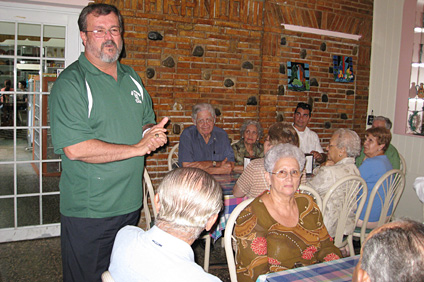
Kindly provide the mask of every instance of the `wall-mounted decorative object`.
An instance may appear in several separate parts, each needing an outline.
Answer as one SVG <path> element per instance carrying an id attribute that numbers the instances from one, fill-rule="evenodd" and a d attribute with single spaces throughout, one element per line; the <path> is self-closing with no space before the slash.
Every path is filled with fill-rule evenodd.
<path id="1" fill-rule="evenodd" d="M 212 72 L 210 71 L 212 70 L 206 70 L 202 71 L 202 78 L 205 80 L 210 80 Z"/>
<path id="2" fill-rule="evenodd" d="M 284 85 L 279 85 L 278 88 L 278 95 L 282 96 L 283 94 L 284 96 L 285 90 Z"/>
<path id="3" fill-rule="evenodd" d="M 282 74 L 285 74 L 286 73 L 285 69 L 285 65 L 284 64 L 280 64 L 279 72 Z"/>
<path id="4" fill-rule="evenodd" d="M 311 78 L 310 81 L 310 86 L 314 86 L 318 87 L 319 85 L 319 84 L 316 78 Z"/>
<path id="5" fill-rule="evenodd" d="M 257 105 L 258 103 L 257 104 L 257 100 L 256 96 L 252 96 L 250 97 L 249 97 L 247 101 L 247 105 Z"/>
<path id="6" fill-rule="evenodd" d="M 324 50 L 325 52 L 327 47 L 325 42 L 322 42 L 320 46 L 320 50 L 324 52 Z"/>
<path id="7" fill-rule="evenodd" d="M 326 122 L 325 121 L 324 126 L 326 129 L 330 129 L 331 127 L 331 122 Z"/>
<path id="8" fill-rule="evenodd" d="M 175 66 L 175 62 L 173 58 L 171 56 L 167 58 L 161 63 L 166 67 L 167 67 L 171 68 Z"/>
<path id="9" fill-rule="evenodd" d="M 244 63 L 243 61 L 242 68 L 245 69 L 253 69 L 253 64 L 251 62 L 247 61 L 245 61 Z"/>
<path id="10" fill-rule="evenodd" d="M 148 37 L 149 39 L 154 41 L 158 40 L 162 40 L 163 38 L 163 37 L 160 33 L 155 31 L 152 31 L 148 33 Z"/>
<path id="11" fill-rule="evenodd" d="M 215 109 L 215 114 L 217 117 L 221 115 L 221 113 L 220 109 L 216 108 Z"/>
<path id="12" fill-rule="evenodd" d="M 151 79 L 152 78 L 155 76 L 155 70 L 152 68 L 147 68 L 146 70 L 146 74 L 147 78 Z"/>
<path id="13" fill-rule="evenodd" d="M 286 45 L 287 41 L 286 43 L 286 38 L 284 37 L 282 37 L 280 43 L 280 45 Z"/>
<path id="14" fill-rule="evenodd" d="M 193 51 L 192 55 L 194 56 L 201 57 L 204 55 L 204 48 L 201 46 L 196 46 Z"/>
<path id="15" fill-rule="evenodd" d="M 305 59 L 307 55 L 307 50 L 305 49 L 301 49 L 300 53 L 299 54 L 301 59 Z"/>
<path id="16" fill-rule="evenodd" d="M 347 120 L 348 119 L 348 115 L 346 113 L 342 113 L 340 117 L 341 117 L 342 120 Z"/>
<path id="17" fill-rule="evenodd" d="M 279 122 L 283 122 L 284 120 L 284 113 L 282 112 L 277 112 L 276 121 Z"/>
<path id="18" fill-rule="evenodd" d="M 300 91 L 309 91 L 310 89 L 309 78 L 309 64 L 303 63 L 291 62 L 287 62 L 288 84 L 288 88 L 289 90 Z"/>
<path id="19" fill-rule="evenodd" d="M 322 102 L 326 102 L 324 103 L 328 102 L 329 99 L 327 94 L 323 94 L 322 96 L 322 100 L 321 98 Z"/>
<path id="20" fill-rule="evenodd" d="M 352 57 L 344 56 L 340 56 L 334 55 L 333 58 L 333 68 L 334 80 L 337 82 L 343 82 L 345 83 L 354 81 L 354 79 Z"/>
<path id="21" fill-rule="evenodd" d="M 229 87 L 230 87 L 234 86 L 234 82 L 230 79 L 225 79 L 224 84 L 224 86 Z"/>

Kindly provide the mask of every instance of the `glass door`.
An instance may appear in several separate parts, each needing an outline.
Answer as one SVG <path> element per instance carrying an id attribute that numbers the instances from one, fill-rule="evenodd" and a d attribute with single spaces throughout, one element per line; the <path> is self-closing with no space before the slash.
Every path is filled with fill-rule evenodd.
<path id="1" fill-rule="evenodd" d="M 61 71 L 65 68 L 69 53 L 66 44 L 68 37 L 78 38 L 79 34 L 69 25 L 77 25 L 77 15 L 72 13 L 61 20 L 55 12 L 50 15 L 55 19 L 56 23 L 40 22 L 38 17 L 26 17 L 24 21 L 5 20 L 0 22 L 0 130 L 0 205 L 1 209 L 0 224 L 0 242 L 16 240 L 20 240 L 59 235 L 60 214 L 59 209 L 59 181 L 61 170 L 61 161 L 59 155 L 54 154 L 51 141 L 48 102 L 50 90 Z M 70 22 L 68 18 L 74 18 L 75 22 Z M 73 40 L 72 44 L 77 44 L 78 40 Z M 70 34 L 70 28 L 75 31 Z"/>

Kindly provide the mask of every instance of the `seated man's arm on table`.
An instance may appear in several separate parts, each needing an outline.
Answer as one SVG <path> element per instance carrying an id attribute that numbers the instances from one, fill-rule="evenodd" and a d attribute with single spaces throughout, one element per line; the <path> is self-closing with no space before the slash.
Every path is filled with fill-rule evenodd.
<path id="1" fill-rule="evenodd" d="M 228 162 L 226 157 L 226 159 L 220 162 L 216 161 L 216 166 L 213 165 L 213 161 L 206 161 L 186 162 L 182 162 L 182 166 L 185 167 L 192 167 L 199 168 L 204 170 L 210 174 L 230 174 L 234 166 L 234 162 Z"/>
<path id="2" fill-rule="evenodd" d="M 87 140 L 76 144 L 65 147 L 63 150 L 67 157 L 71 160 L 77 160 L 89 163 L 104 163 L 117 161 L 139 156 L 143 156 L 153 151 L 167 143 L 166 130 L 164 127 L 168 121 L 167 116 L 158 124 L 153 126 L 146 132 L 143 137 L 138 143 L 133 145 L 117 144 L 108 143 L 100 140 L 94 139 Z M 158 133 L 158 137 L 154 136 Z"/>

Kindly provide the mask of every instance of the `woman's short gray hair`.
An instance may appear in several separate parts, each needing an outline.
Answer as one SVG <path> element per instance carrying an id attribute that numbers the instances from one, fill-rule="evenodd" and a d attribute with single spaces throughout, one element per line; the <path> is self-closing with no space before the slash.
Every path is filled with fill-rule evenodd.
<path id="1" fill-rule="evenodd" d="M 348 157 L 356 157 L 360 155 L 361 147 L 361 142 L 360 138 L 356 132 L 352 130 L 346 129 L 341 128 L 341 129 L 336 130 L 333 135 L 334 136 L 338 136 L 338 137 L 336 141 L 337 142 L 336 146 L 340 149 L 345 148 Z"/>
<path id="2" fill-rule="evenodd" d="M 264 164 L 266 172 L 273 172 L 274 166 L 280 159 L 285 158 L 292 158 L 296 159 L 299 165 L 300 172 L 301 170 L 302 172 L 305 164 L 305 154 L 297 147 L 291 144 L 285 143 L 287 144 L 280 144 L 273 146 L 265 155 Z"/>
<path id="3" fill-rule="evenodd" d="M 263 133 L 263 129 L 258 121 L 252 120 L 245 120 L 242 125 L 240 129 L 241 138 L 243 138 L 245 132 L 247 128 L 247 126 L 252 125 L 256 126 L 258 134 L 258 139 L 260 139 L 262 137 Z"/>
<path id="4" fill-rule="evenodd" d="M 166 175 L 160 184 L 157 190 L 160 206 L 156 221 L 156 224 L 164 224 L 174 229 L 189 231 L 195 240 L 205 227 L 208 220 L 211 216 L 218 213 L 222 209 L 223 203 L 222 189 L 219 183 L 210 175 L 201 169 L 195 168 L 177 168 Z"/>
<path id="5" fill-rule="evenodd" d="M 215 123 L 216 116 L 215 111 L 211 104 L 207 103 L 198 103 L 192 107 L 192 117 L 193 121 L 196 121 L 197 119 L 197 115 L 199 112 L 207 110 L 208 111 L 211 113 L 211 116 L 214 120 Z"/>

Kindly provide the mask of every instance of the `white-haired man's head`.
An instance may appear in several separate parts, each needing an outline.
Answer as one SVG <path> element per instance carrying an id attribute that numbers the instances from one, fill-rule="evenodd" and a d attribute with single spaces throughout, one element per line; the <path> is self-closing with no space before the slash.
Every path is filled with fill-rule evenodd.
<path id="1" fill-rule="evenodd" d="M 166 175 L 159 186 L 155 198 L 158 210 L 156 225 L 160 228 L 166 231 L 172 230 L 188 234 L 190 240 L 195 240 L 204 229 L 210 229 L 216 220 L 217 216 L 223 205 L 222 190 L 219 183 L 210 175 L 201 169 L 193 168 L 177 168 Z"/>

